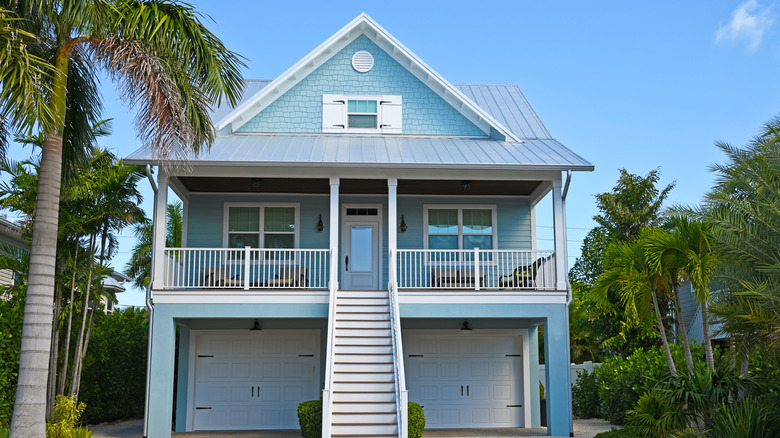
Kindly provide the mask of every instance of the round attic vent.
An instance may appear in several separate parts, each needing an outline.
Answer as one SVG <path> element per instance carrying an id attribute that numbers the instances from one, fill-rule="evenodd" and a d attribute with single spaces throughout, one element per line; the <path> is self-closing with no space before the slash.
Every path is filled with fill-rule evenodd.
<path id="1" fill-rule="evenodd" d="M 358 51 L 353 55 L 352 60 L 352 65 L 355 70 L 359 72 L 364 73 L 370 71 L 374 65 L 374 58 L 369 52 L 365 51 Z"/>

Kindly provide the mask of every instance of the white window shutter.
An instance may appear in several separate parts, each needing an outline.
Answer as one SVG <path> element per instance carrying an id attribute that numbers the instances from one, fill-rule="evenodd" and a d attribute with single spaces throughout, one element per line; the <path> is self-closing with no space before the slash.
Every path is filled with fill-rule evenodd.
<path id="1" fill-rule="evenodd" d="M 380 128 L 382 133 L 393 134 L 402 134 L 402 96 L 383 95 L 380 102 L 381 110 L 381 115 Z"/>
<path id="2" fill-rule="evenodd" d="M 346 101 L 343 95 L 337 95 L 323 94 L 322 121 L 322 129 L 324 133 L 335 133 L 344 132 L 346 129 Z"/>

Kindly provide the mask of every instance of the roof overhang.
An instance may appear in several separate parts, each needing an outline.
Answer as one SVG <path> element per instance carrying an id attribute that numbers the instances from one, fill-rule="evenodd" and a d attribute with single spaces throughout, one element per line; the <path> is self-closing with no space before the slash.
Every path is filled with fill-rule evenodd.
<path id="1" fill-rule="evenodd" d="M 337 53 L 361 35 L 365 35 L 447 102 L 487 134 L 496 139 L 518 142 L 523 141 L 514 134 L 437 73 L 366 14 L 361 14 L 280 76 L 220 120 L 214 122 L 218 133 L 227 127 L 229 132 L 234 132 Z"/>

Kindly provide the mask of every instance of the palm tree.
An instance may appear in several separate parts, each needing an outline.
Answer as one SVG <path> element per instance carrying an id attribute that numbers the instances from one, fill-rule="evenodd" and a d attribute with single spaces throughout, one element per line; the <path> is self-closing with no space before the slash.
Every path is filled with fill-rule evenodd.
<path id="1" fill-rule="evenodd" d="M 208 108 L 224 97 L 234 105 L 243 86 L 239 71 L 241 62 L 237 55 L 227 50 L 218 38 L 205 28 L 195 10 L 190 5 L 151 0 L 20 0 L 3 2 L 3 9 L 12 9 L 21 19 L 8 25 L 38 38 L 29 47 L 46 58 L 53 69 L 45 89 L 33 88 L 33 103 L 11 98 L 16 92 L 4 81 L 0 100 L 3 118 L 17 128 L 33 117 L 44 129 L 44 134 L 35 221 L 33 228 L 28 296 L 23 326 L 23 338 L 16 401 L 10 437 L 44 436 L 47 367 L 52 319 L 58 212 L 62 170 L 63 140 L 72 96 L 68 94 L 69 76 L 79 68 L 86 77 L 95 78 L 100 68 L 117 82 L 125 101 L 139 109 L 136 124 L 143 143 L 153 148 L 160 158 L 186 158 L 212 142 L 214 134 L 208 116 Z M 17 64 L 3 62 L 0 66 L 0 78 L 13 77 Z M 46 111 L 40 110 L 34 102 L 46 102 Z"/>
<path id="2" fill-rule="evenodd" d="M 133 284 L 139 288 L 145 288 L 150 280 L 151 271 L 153 232 L 152 224 L 149 220 L 135 224 L 133 230 L 137 240 L 130 259 L 126 267 L 126 274 L 133 279 Z M 166 247 L 180 247 L 182 240 L 182 224 L 183 214 L 182 203 L 178 201 L 167 205 Z"/>
<path id="3" fill-rule="evenodd" d="M 717 176 L 715 186 L 706 196 L 700 212 L 703 219 L 712 224 L 711 235 L 712 244 L 720 253 L 723 259 L 721 278 L 728 286 L 726 291 L 718 296 L 711 310 L 722 322 L 722 328 L 739 342 L 737 350 L 744 361 L 752 346 L 759 344 L 769 346 L 780 353 L 780 269 L 778 263 L 780 259 L 780 116 L 767 122 L 756 138 L 741 149 L 722 143 L 716 144 L 727 156 L 729 162 L 712 167 Z"/>
<path id="4" fill-rule="evenodd" d="M 677 371 L 670 349 L 661 311 L 658 300 L 664 299 L 668 288 L 663 275 L 649 264 L 647 254 L 649 241 L 658 230 L 651 230 L 630 241 L 610 244 L 606 252 L 604 266 L 608 267 L 599 277 L 592 291 L 606 301 L 608 292 L 612 288 L 619 291 L 621 302 L 625 309 L 625 316 L 629 323 L 635 324 L 654 317 L 671 374 L 676 377 Z"/>

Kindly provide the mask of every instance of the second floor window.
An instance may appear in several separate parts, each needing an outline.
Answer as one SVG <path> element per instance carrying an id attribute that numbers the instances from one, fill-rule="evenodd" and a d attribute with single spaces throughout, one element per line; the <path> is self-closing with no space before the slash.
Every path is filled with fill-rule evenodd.
<path id="1" fill-rule="evenodd" d="M 296 232 L 297 212 L 295 206 L 247 205 L 227 205 L 227 214 L 226 245 L 229 248 L 243 248 L 247 246 L 258 248 L 283 249 L 296 247 Z"/>
<path id="2" fill-rule="evenodd" d="M 451 207 L 442 208 L 430 206 L 426 208 L 427 218 L 426 232 L 427 236 L 427 249 L 463 249 L 468 250 L 476 248 L 488 250 L 494 249 L 495 239 L 495 207 L 489 207 L 484 208 L 475 206 Z"/>

